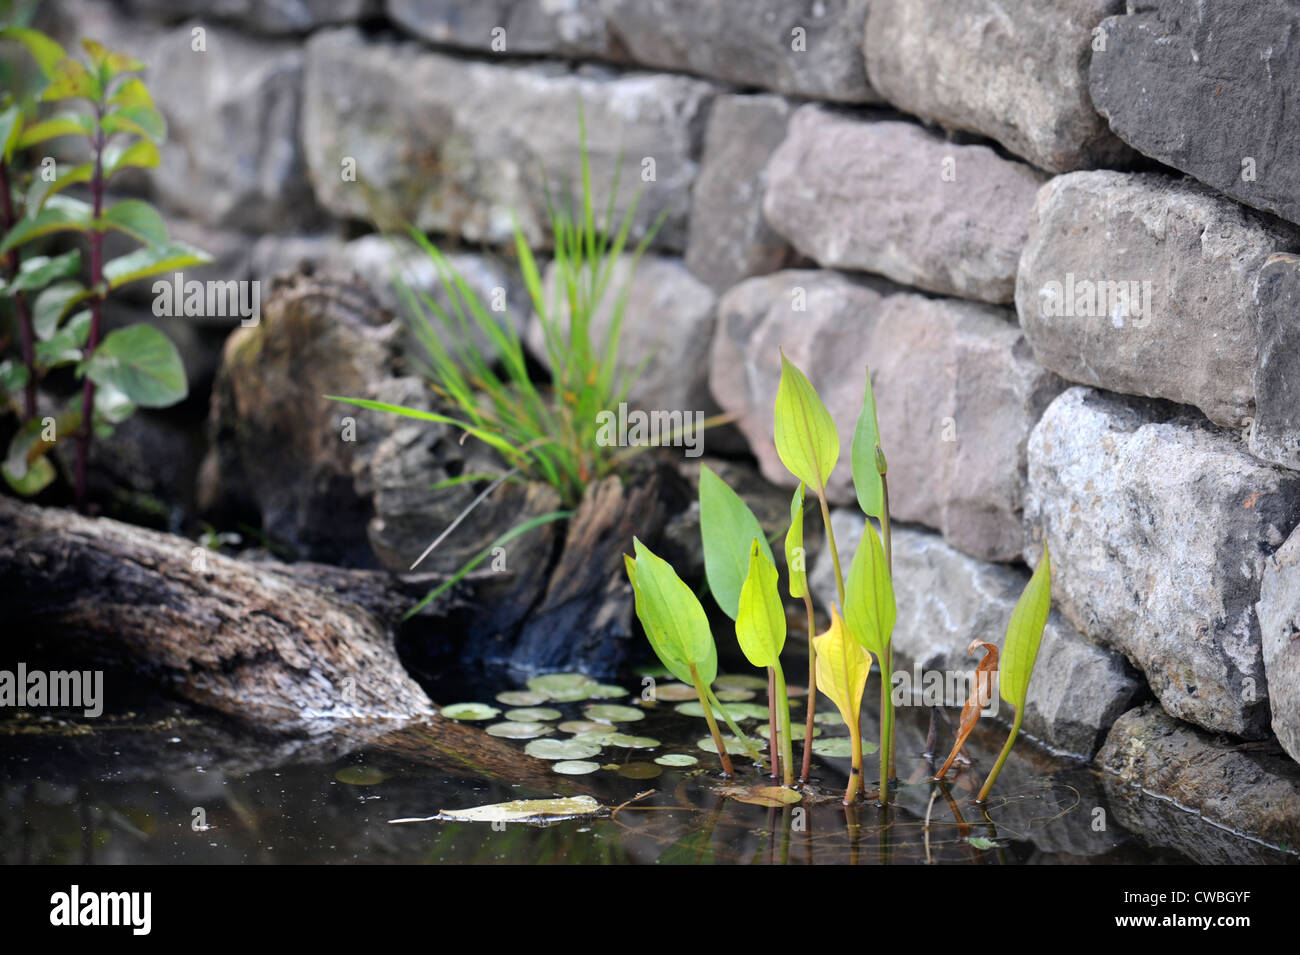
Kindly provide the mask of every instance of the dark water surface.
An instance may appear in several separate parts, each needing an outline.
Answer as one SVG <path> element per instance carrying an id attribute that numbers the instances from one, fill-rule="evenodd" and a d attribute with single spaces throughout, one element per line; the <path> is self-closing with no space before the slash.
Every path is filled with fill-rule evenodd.
<path id="1" fill-rule="evenodd" d="M 814 757 L 816 788 L 800 805 L 775 808 L 746 804 L 723 795 L 716 757 L 695 746 L 708 732 L 703 719 L 677 713 L 670 702 L 647 707 L 647 718 L 619 729 L 663 742 L 654 750 L 605 749 L 593 758 L 607 768 L 583 777 L 542 772 L 529 786 L 483 780 L 425 754 L 354 746 L 338 739 L 269 740 L 213 716 L 170 703 L 89 720 L 9 711 L 0 722 L 0 861 L 7 863 L 753 863 L 960 864 L 1296 862 L 1296 857 L 1235 835 L 1081 764 L 1048 756 L 1022 737 L 985 809 L 971 802 L 1004 739 L 1005 728 L 995 723 L 977 730 L 967 747 L 976 763 L 942 790 L 926 780 L 934 765 L 920 756 L 930 715 L 924 709 L 899 710 L 896 805 L 882 812 L 870 800 L 849 811 L 840 803 L 849 760 Z M 391 825 L 388 821 L 504 801 L 586 793 L 618 812 L 606 817 L 562 822 L 546 827 L 439 821 Z M 495 693 L 518 686 L 501 674 L 457 670 L 424 680 L 437 701 L 494 703 Z M 652 759 L 670 752 L 699 756 L 699 765 L 683 769 L 657 766 Z M 746 757 L 737 756 L 738 785 L 766 784 Z M 620 680 L 627 697 L 593 702 L 637 704 L 640 678 Z M 586 703 L 546 704 L 577 720 Z M 866 757 L 867 790 L 874 796 L 875 755 Z M 941 720 L 938 747 L 945 756 L 953 735 Z M 864 717 L 864 739 L 875 739 L 876 728 Z M 522 766 L 524 741 L 499 740 L 519 752 Z M 826 735 L 846 734 L 842 727 L 822 727 Z M 802 722 L 802 704 L 791 717 Z"/>

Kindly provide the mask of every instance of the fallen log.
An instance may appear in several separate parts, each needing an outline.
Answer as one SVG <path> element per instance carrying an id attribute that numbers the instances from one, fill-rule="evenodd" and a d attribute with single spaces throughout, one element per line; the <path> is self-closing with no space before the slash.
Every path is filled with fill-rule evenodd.
<path id="1" fill-rule="evenodd" d="M 410 591 L 427 589 L 427 580 L 403 581 L 383 572 L 238 560 L 202 548 L 181 537 L 0 497 L 0 615 L 6 633 L 5 658 L 30 648 L 78 666 L 114 664 L 145 676 L 177 695 L 256 727 L 282 733 L 333 736 L 357 747 L 368 745 L 446 761 L 465 771 L 493 777 L 542 783 L 546 765 L 478 729 L 438 717 L 433 703 L 404 669 L 394 649 L 393 623 L 411 603 Z"/>

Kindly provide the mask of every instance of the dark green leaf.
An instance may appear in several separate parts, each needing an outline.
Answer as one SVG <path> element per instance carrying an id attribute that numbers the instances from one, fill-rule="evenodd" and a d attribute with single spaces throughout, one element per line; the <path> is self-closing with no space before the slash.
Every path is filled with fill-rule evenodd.
<path id="1" fill-rule="evenodd" d="M 86 203 L 66 196 L 58 195 L 50 198 L 36 217 L 20 219 L 6 235 L 0 245 L 0 256 L 8 253 L 12 248 L 38 237 L 61 231 L 90 231 L 93 208 Z"/>
<path id="2" fill-rule="evenodd" d="M 772 553 L 758 520 L 742 499 L 707 466 L 701 466 L 699 482 L 700 524 L 707 581 L 718 605 L 733 621 L 737 616 L 741 590 L 749 571 L 751 541 L 757 539 L 764 554 L 772 561 Z"/>
<path id="3" fill-rule="evenodd" d="M 86 375 L 98 384 L 111 384 L 140 407 L 167 407 L 184 399 L 189 394 L 184 368 L 174 344 L 161 332 L 149 325 L 139 324 L 113 331 L 104 338 L 86 364 Z"/>
<path id="4" fill-rule="evenodd" d="M 212 260 L 208 254 L 184 243 L 174 241 L 160 246 L 146 246 L 111 261 L 104 266 L 104 276 L 111 290 L 136 280 L 197 265 L 209 264 Z"/>
<path id="5" fill-rule="evenodd" d="M 110 228 L 123 232 L 152 247 L 165 248 L 167 241 L 166 227 L 159 213 L 147 202 L 137 199 L 127 199 L 116 203 L 103 212 L 99 225 L 100 231 L 106 231 Z"/>
<path id="6" fill-rule="evenodd" d="M 28 259 L 23 262 L 17 275 L 9 284 L 6 290 L 10 294 L 20 291 L 34 292 L 44 288 L 54 280 L 76 277 L 80 266 L 80 252 L 75 249 L 62 255 L 54 257 L 41 256 Z"/>

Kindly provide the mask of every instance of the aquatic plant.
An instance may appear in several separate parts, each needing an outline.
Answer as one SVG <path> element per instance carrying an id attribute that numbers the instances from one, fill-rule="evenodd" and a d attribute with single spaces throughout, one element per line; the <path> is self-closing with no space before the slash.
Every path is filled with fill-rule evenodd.
<path id="1" fill-rule="evenodd" d="M 57 477 L 47 453 L 64 437 L 76 435 L 75 493 L 78 506 L 84 506 L 87 459 L 92 435 L 107 436 L 138 407 L 165 407 L 183 400 L 189 391 L 181 358 L 172 342 L 154 327 L 140 323 L 102 335 L 102 309 L 110 293 L 131 282 L 211 260 L 205 253 L 169 238 L 161 217 L 146 201 L 122 199 L 105 208 L 107 182 L 123 169 L 156 167 L 166 127 L 138 73 L 145 64 L 91 40 L 82 40 L 86 61 L 68 56 L 60 45 L 36 30 L 14 26 L 0 30 L 0 38 L 16 41 L 28 51 L 38 70 L 36 88 L 22 95 L 6 89 L 0 111 L 0 214 L 3 218 L 0 258 L 3 262 L 0 298 L 12 304 L 20 326 L 22 361 L 0 365 L 0 384 L 23 421 L 10 444 L 2 469 L 9 485 L 22 495 L 36 494 Z M 54 416 L 37 417 L 36 387 L 46 372 L 71 364 L 82 390 Z M 89 160 L 61 167 L 48 155 L 32 168 L 18 163 L 25 150 L 69 136 L 88 145 Z M 90 252 L 88 283 L 80 283 L 80 251 L 22 259 L 24 250 L 49 236 L 69 232 L 85 236 Z M 108 231 L 119 231 L 142 246 L 105 263 L 103 242 Z M 38 120 L 38 104 L 58 103 L 62 110 Z M 68 187 L 85 184 L 89 202 L 64 194 Z"/>

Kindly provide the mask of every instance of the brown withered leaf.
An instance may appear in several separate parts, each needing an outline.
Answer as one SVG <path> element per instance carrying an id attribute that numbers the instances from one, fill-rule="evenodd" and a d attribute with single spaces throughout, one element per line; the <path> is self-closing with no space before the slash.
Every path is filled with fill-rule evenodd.
<path id="1" fill-rule="evenodd" d="M 963 707 L 958 733 L 952 751 L 934 779 L 938 780 L 942 779 L 963 747 L 966 740 L 978 722 L 981 712 L 992 698 L 994 675 L 997 671 L 999 654 L 997 647 L 977 638 L 969 645 L 968 652 L 973 657 L 981 647 L 985 652 L 985 656 L 978 664 L 971 693 Z"/>

